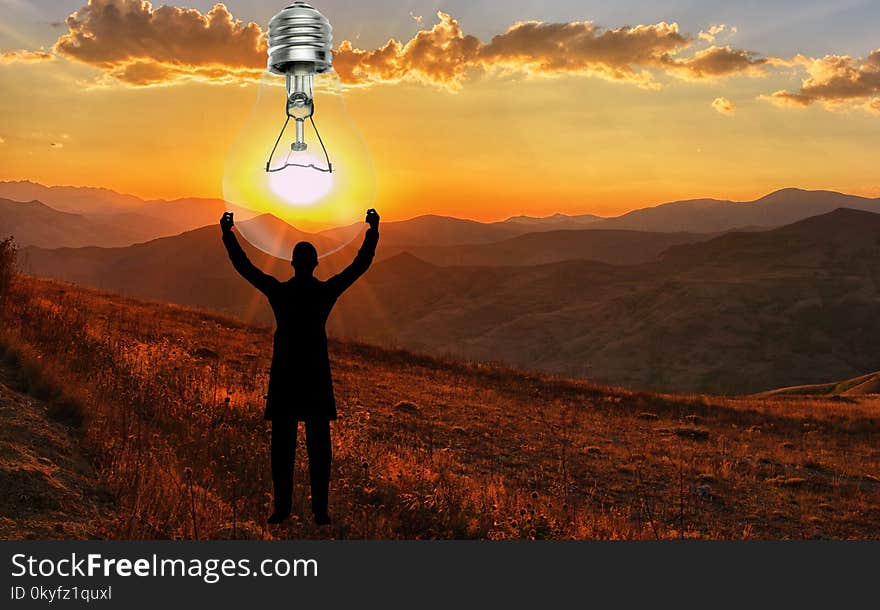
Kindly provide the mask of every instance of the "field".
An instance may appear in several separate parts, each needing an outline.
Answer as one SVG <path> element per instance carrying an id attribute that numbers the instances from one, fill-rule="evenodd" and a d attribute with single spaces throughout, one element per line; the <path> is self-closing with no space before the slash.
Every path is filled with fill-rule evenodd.
<path id="1" fill-rule="evenodd" d="M 87 534 L 77 530 L 54 532 L 54 537 L 98 536 L 112 538 L 354 538 L 620 539 L 877 538 L 880 530 L 880 397 L 776 398 L 659 395 L 522 372 L 488 364 L 447 361 L 355 343 L 332 341 L 330 346 L 340 418 L 333 426 L 334 468 L 331 483 L 331 528 L 315 528 L 310 519 L 304 445 L 300 434 L 294 508 L 299 517 L 281 527 L 264 525 L 271 505 L 268 463 L 268 427 L 262 416 L 272 331 L 203 311 L 128 298 L 56 282 L 18 276 L 3 301 L 1 341 L 5 374 L 19 390 L 38 397 L 91 458 L 97 492 L 112 500 L 112 515 Z M 81 509 L 66 501 L 57 510 L 74 518 Z M 2 473 L 6 489 L 17 467 L 6 462 Z M 27 506 L 18 507 L 23 525 L 28 521 Z"/>

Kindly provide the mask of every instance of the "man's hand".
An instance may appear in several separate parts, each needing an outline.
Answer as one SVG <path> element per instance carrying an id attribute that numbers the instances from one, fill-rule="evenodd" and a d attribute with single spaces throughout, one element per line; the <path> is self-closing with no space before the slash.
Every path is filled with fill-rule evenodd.
<path id="1" fill-rule="evenodd" d="M 232 212 L 227 212 L 223 214 L 220 220 L 220 225 L 223 232 L 226 233 L 230 231 L 234 225 L 234 217 Z"/>
<path id="2" fill-rule="evenodd" d="M 380 217 L 376 210 L 371 208 L 367 210 L 365 221 L 370 227 L 372 229 L 377 230 L 379 225 Z"/>

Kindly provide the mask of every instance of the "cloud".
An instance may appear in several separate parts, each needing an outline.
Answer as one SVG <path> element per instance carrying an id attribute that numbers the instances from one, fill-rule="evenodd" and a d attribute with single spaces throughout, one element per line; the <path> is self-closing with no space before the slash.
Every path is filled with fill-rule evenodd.
<path id="1" fill-rule="evenodd" d="M 862 59 L 837 54 L 814 59 L 799 54 L 790 59 L 762 56 L 752 51 L 714 43 L 736 33 L 736 28 L 719 22 L 694 36 L 681 32 L 677 23 L 664 22 L 607 29 L 588 21 L 557 23 L 530 21 L 517 23 L 485 42 L 465 32 L 460 23 L 449 14 L 438 12 L 437 22 L 427 29 L 421 16 L 410 14 L 420 29 L 408 41 L 391 40 L 375 49 L 360 49 L 346 39 L 334 51 L 334 66 L 342 83 L 355 87 L 411 80 L 453 90 L 461 89 L 469 77 L 476 74 L 571 75 L 591 76 L 646 88 L 660 88 L 663 75 L 689 81 L 710 81 L 733 76 L 762 77 L 774 66 L 806 71 L 800 89 L 779 91 L 760 97 L 782 107 L 806 108 L 817 103 L 829 108 L 857 106 L 880 116 L 880 48 Z M 145 0 L 91 0 L 64 21 L 65 30 L 51 50 L 19 50 L 0 53 L 0 64 L 52 61 L 57 56 L 92 66 L 103 73 L 101 83 L 121 83 L 131 86 L 155 86 L 195 80 L 215 84 L 236 84 L 258 81 L 266 67 L 266 34 L 258 24 L 236 19 L 224 4 L 215 4 L 208 12 L 172 6 L 155 6 Z M 728 115 L 735 107 L 719 106 L 716 99 L 712 107 Z"/>
<path id="2" fill-rule="evenodd" d="M 713 43 L 718 35 L 724 32 L 728 27 L 724 24 L 718 24 L 716 25 L 712 25 L 706 30 L 698 33 L 698 38 L 710 43 Z M 731 32 L 735 32 L 735 28 L 733 28 Z"/>
<path id="3" fill-rule="evenodd" d="M 116 80 L 133 85 L 146 85 L 177 80 L 218 78 L 221 82 L 228 79 L 258 78 L 266 64 L 266 39 L 259 25 L 236 20 L 223 4 L 217 4 L 204 15 L 199 10 L 165 6 L 155 8 L 148 2 L 137 0 L 89 0 L 88 4 L 70 15 L 66 21 L 68 32 L 59 37 L 53 50 L 59 55 L 99 68 Z"/>
<path id="4" fill-rule="evenodd" d="M 683 79 L 702 80 L 736 75 L 761 76 L 771 61 L 752 52 L 724 46 L 713 46 L 688 56 L 681 55 L 694 45 L 693 38 L 681 32 L 677 24 L 664 22 L 605 30 L 591 22 L 547 23 L 537 21 L 519 22 L 486 43 L 464 33 L 459 23 L 449 15 L 441 12 L 438 16 L 439 22 L 429 30 L 422 30 L 406 43 L 391 40 L 382 47 L 371 51 L 357 49 L 348 41 L 343 42 L 335 54 L 334 64 L 344 83 L 367 84 L 413 79 L 458 89 L 467 75 L 475 71 L 499 71 L 546 75 L 575 74 L 595 76 L 608 80 L 629 82 L 644 87 L 657 87 L 656 73 L 667 73 Z"/>
<path id="5" fill-rule="evenodd" d="M 672 73 L 683 78 L 694 80 L 707 79 L 734 75 L 763 76 L 770 59 L 759 57 L 756 53 L 726 46 L 713 46 L 695 53 L 692 57 L 684 59 L 668 59 L 668 67 Z"/>
<path id="6" fill-rule="evenodd" d="M 590 22 L 552 23 L 526 22 L 514 25 L 504 33 L 496 36 L 481 49 L 480 59 L 483 64 L 546 74 L 577 73 L 599 76 L 611 80 L 628 81 L 645 86 L 653 84 L 653 77 L 646 69 L 664 67 L 669 56 L 685 49 L 691 45 L 690 38 L 679 32 L 678 24 L 662 22 L 652 25 L 603 29 Z"/>
<path id="7" fill-rule="evenodd" d="M 877 100 L 880 95 L 880 49 L 876 49 L 865 58 L 854 58 L 849 56 L 831 55 L 816 59 L 797 56 L 791 63 L 804 65 L 807 73 L 798 91 L 781 90 L 763 98 L 781 107 L 806 107 L 818 102 L 830 108 L 855 105 L 859 105 L 872 112 L 877 112 Z"/>
<path id="8" fill-rule="evenodd" d="M 343 83 L 359 85 L 380 82 L 396 82 L 406 78 L 455 87 L 459 85 L 470 68 L 474 66 L 482 44 L 476 37 L 464 34 L 458 22 L 445 14 L 439 13 L 440 21 L 429 30 L 420 30 L 405 44 L 391 39 L 382 47 L 368 51 L 354 48 L 350 41 L 343 41 L 334 52 L 334 67 Z"/>
<path id="9" fill-rule="evenodd" d="M 762 75 L 768 60 L 748 51 L 714 46 L 686 58 L 679 55 L 693 45 L 693 38 L 680 32 L 677 24 L 662 22 L 650 25 L 604 29 L 590 22 L 548 23 L 533 21 L 517 23 L 486 43 L 464 33 L 459 23 L 449 15 L 441 12 L 438 16 L 439 22 L 429 30 L 422 30 L 406 43 L 394 40 L 375 50 L 358 50 L 347 40 L 335 51 L 334 64 L 343 82 L 359 85 L 412 79 L 458 89 L 467 75 L 473 71 L 514 71 L 545 75 L 576 74 L 596 76 L 609 80 L 630 82 L 645 87 L 657 87 L 654 71 L 668 73 L 691 80 L 709 79 L 737 74 Z"/>
<path id="10" fill-rule="evenodd" d="M 767 61 L 750 52 L 715 46 L 688 57 L 681 55 L 694 45 L 694 38 L 679 31 L 677 23 L 661 23 L 604 29 L 588 21 L 561 23 L 519 22 L 486 43 L 465 32 L 458 21 L 441 11 L 435 24 L 405 41 L 391 40 L 377 49 L 357 49 L 351 41 L 343 41 L 334 52 L 334 65 L 343 83 L 360 86 L 410 80 L 458 90 L 470 74 L 484 72 L 513 72 L 548 75 L 581 74 L 657 88 L 656 75 L 666 73 L 692 80 L 740 74 L 758 75 Z M 70 15 L 65 22 L 68 31 L 59 37 L 53 49 L 57 55 L 101 69 L 106 79 L 138 87 L 194 80 L 224 83 L 258 80 L 266 64 L 266 37 L 259 25 L 235 19 L 222 3 L 205 12 L 171 6 L 155 7 L 143 0 L 89 0 L 88 4 Z M 707 31 L 713 37 L 727 29 L 718 24 Z"/>
<path id="11" fill-rule="evenodd" d="M 0 138 L 0 144 L 4 144 L 6 142 L 5 137 L 4 139 L 1 135 Z"/>
<path id="12" fill-rule="evenodd" d="M 717 97 L 711 104 L 712 108 L 721 114 L 729 116 L 734 114 L 737 107 L 732 101 L 724 97 Z"/>
<path id="13" fill-rule="evenodd" d="M 50 148 L 57 149 L 61 149 L 65 146 L 62 143 L 58 142 L 54 142 L 50 143 Z"/>
<path id="14" fill-rule="evenodd" d="M 17 50 L 0 53 L 0 64 L 23 63 L 36 63 L 53 60 L 54 56 L 46 51 Z"/>
<path id="15" fill-rule="evenodd" d="M 804 108 L 812 104 L 814 100 L 808 96 L 783 90 L 779 90 L 769 95 L 765 95 L 759 96 L 759 98 L 768 101 L 781 108 L 789 107 L 790 108 Z"/>

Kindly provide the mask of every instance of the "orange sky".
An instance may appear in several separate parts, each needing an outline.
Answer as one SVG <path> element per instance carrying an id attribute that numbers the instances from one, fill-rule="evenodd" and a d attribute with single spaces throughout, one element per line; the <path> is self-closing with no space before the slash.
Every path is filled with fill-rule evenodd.
<path id="1" fill-rule="evenodd" d="M 653 89 L 582 73 L 542 75 L 527 71 L 469 72 L 458 89 L 411 81 L 379 83 L 345 92 L 345 107 L 369 150 L 369 160 L 375 168 L 376 205 L 387 219 L 400 219 L 431 212 L 491 221 L 517 214 L 547 215 L 555 212 L 613 214 L 664 201 L 697 197 L 751 199 L 781 187 L 823 188 L 880 197 L 880 180 L 876 171 L 876 144 L 880 139 L 880 116 L 852 103 L 830 108 L 819 102 L 800 109 L 769 103 L 765 96 L 777 90 L 797 91 L 806 75 L 802 66 L 771 67 L 759 76 L 740 74 L 694 81 L 657 73 Z M 144 197 L 222 196 L 224 162 L 254 106 L 258 85 L 251 83 L 176 82 L 140 88 L 105 77 L 96 67 L 61 56 L 49 61 L 8 61 L 0 65 L 0 117 L 0 179 L 29 179 L 44 183 L 104 186 Z M 267 113 L 277 112 L 278 127 L 283 117 L 283 92 L 268 87 Z M 334 115 L 318 94 L 316 122 L 333 132 Z M 734 109 L 716 102 L 717 98 L 727 99 Z M 337 139 L 337 153 L 348 146 Z"/>

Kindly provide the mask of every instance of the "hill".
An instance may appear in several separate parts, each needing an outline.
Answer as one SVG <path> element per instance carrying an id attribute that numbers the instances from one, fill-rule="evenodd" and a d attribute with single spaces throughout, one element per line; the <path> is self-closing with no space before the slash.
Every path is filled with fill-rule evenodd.
<path id="1" fill-rule="evenodd" d="M 421 216 L 408 220 L 384 224 L 388 235 L 383 235 L 386 245 L 405 248 L 486 244 L 512 238 L 522 234 L 544 231 L 595 229 L 669 233 L 715 234 L 737 230 L 774 228 L 843 208 L 875 212 L 880 212 L 880 199 L 872 199 L 830 191 L 810 191 L 788 187 L 752 201 L 740 202 L 712 199 L 700 199 L 671 202 L 635 210 L 616 217 L 604 218 L 592 215 L 569 216 L 562 214 L 541 218 L 523 216 L 513 217 L 501 222 L 485 223 L 433 215 Z M 324 233 L 332 238 L 340 229 L 332 229 Z"/>
<path id="2" fill-rule="evenodd" d="M 880 517 L 880 482 L 877 478 L 880 406 L 874 399 L 856 399 L 843 411 L 835 401 L 654 395 L 486 365 L 474 365 L 335 340 L 330 345 L 340 418 L 334 425 L 334 465 L 331 486 L 332 527 L 318 531 L 307 518 L 306 460 L 297 460 L 294 519 L 283 527 L 265 527 L 269 487 L 267 430 L 261 411 L 272 339 L 269 331 L 203 311 L 141 301 L 52 282 L 23 279 L 1 313 L 4 338 L 31 351 L 83 405 L 85 445 L 100 464 L 100 483 L 112 491 L 119 509 L 108 535 L 119 538 L 282 538 L 385 539 L 471 538 L 496 539 L 642 538 L 646 539 L 875 538 Z M 31 454 L 17 451 L 2 455 L 7 468 L 24 468 Z M 28 527 L 22 520 L 8 526 Z"/>
<path id="3" fill-rule="evenodd" d="M 728 234 L 704 243 L 677 246 L 656 262 L 622 267 L 579 261 L 512 269 L 430 267 L 402 275 L 396 272 L 394 259 L 378 264 L 368 277 L 371 291 L 385 307 L 370 318 L 354 305 L 344 311 L 361 339 L 394 341 L 418 349 L 482 360 L 499 360 L 517 365 L 636 387 L 670 391 L 755 392 L 769 388 L 845 378 L 880 368 L 880 356 L 872 340 L 880 331 L 880 214 L 842 210 L 765 233 Z"/>
<path id="4" fill-rule="evenodd" d="M 59 211 L 80 214 L 98 213 L 103 214 L 114 212 L 129 211 L 145 203 L 142 199 L 132 195 L 123 194 L 104 188 L 72 186 L 47 186 L 29 181 L 0 181 L 0 197 L 23 202 L 38 200 Z"/>
<path id="5" fill-rule="evenodd" d="M 161 200 L 147 201 L 133 208 L 129 213 L 144 219 L 152 219 L 147 222 L 159 223 L 162 233 L 156 234 L 153 238 L 177 234 L 210 225 L 216 224 L 221 216 L 227 209 L 226 203 L 222 199 L 208 198 L 195 198 L 189 197 L 169 201 Z M 236 207 L 236 216 L 238 220 L 245 220 L 256 215 L 242 208 Z M 119 213 L 113 216 L 120 217 Z"/>
<path id="6" fill-rule="evenodd" d="M 526 234 L 496 242 L 485 244 L 449 246 L 390 246 L 383 243 L 379 259 L 390 258 L 402 252 L 407 252 L 427 262 L 441 266 L 531 266 L 571 260 L 590 260 L 618 264 L 635 264 L 650 261 L 671 246 L 711 239 L 712 235 L 681 233 L 660 233 L 636 231 L 589 229 L 575 230 L 550 230 Z"/>
<path id="7" fill-rule="evenodd" d="M 155 238 L 157 227 L 153 224 L 107 216 L 96 219 L 77 214 L 58 211 L 39 201 L 19 202 L 0 198 L 0 235 L 4 236 L 13 235 L 19 244 L 53 248 L 60 247 L 78 247 L 87 245 L 110 246 L 122 246 Z"/>
<path id="8" fill-rule="evenodd" d="M 406 246 L 419 245 L 442 246 L 489 243 L 529 232 L 527 227 L 504 223 L 483 223 L 476 221 L 433 215 L 423 215 L 408 220 L 387 222 L 382 222 L 382 239 L 385 246 Z M 351 233 L 351 227 L 341 227 L 322 231 L 319 235 L 342 242 L 346 241 L 345 237 Z"/>
<path id="9" fill-rule="evenodd" d="M 880 212 L 880 200 L 866 198 L 829 191 L 810 191 L 788 187 L 752 201 L 743 202 L 709 199 L 701 199 L 673 202 L 635 210 L 620 216 L 599 221 L 593 224 L 593 228 L 672 232 L 716 233 L 749 227 L 776 227 L 789 224 L 806 218 L 827 213 L 839 208 L 845 208 L 876 212 Z"/>
<path id="10" fill-rule="evenodd" d="M 270 321 L 271 313 L 260 295 L 237 275 L 230 263 L 221 241 L 219 225 L 203 228 L 126 247 L 112 248 L 60 248 L 56 249 L 22 248 L 19 265 L 23 271 L 119 292 L 128 295 L 188 305 L 212 307 L 216 310 L 266 322 Z M 292 273 L 290 262 L 267 255 L 240 239 L 251 260 L 260 268 L 280 278 L 288 278 Z M 352 260 L 361 243 L 356 242 L 336 254 L 320 261 L 317 276 L 327 277 L 339 271 Z M 257 222 L 262 226 L 274 222 L 272 217 L 265 216 L 242 223 Z M 287 236 L 296 241 L 295 229 L 289 228 Z"/>
<path id="11" fill-rule="evenodd" d="M 285 253 L 288 260 L 293 246 L 300 241 L 309 241 L 315 246 L 319 253 L 325 253 L 339 248 L 342 244 L 338 241 L 325 235 L 310 233 L 299 230 L 280 219 L 270 214 L 264 214 L 245 220 L 240 220 L 236 212 L 236 225 L 239 231 L 253 245 L 267 253 Z M 364 226 L 362 222 L 357 232 L 352 231 L 347 235 L 348 239 L 362 237 Z"/>
<path id="12" fill-rule="evenodd" d="M 46 186 L 28 181 L 0 182 L 0 200 L 6 208 L 12 202 L 30 203 L 37 202 L 42 205 L 17 209 L 15 224 L 0 208 L 0 234 L 15 234 L 18 241 L 23 244 L 51 247 L 78 246 L 122 246 L 176 234 L 216 223 L 227 207 L 222 199 L 186 197 L 173 200 L 147 200 L 102 188 L 63 186 Z M 74 217 L 80 225 L 92 227 L 86 231 L 72 225 L 70 238 L 59 243 L 51 240 L 70 226 Z M 57 228 L 49 226 L 46 208 L 69 215 L 55 217 L 61 224 Z M 245 208 L 237 207 L 237 218 L 245 220 L 256 215 Z"/>

